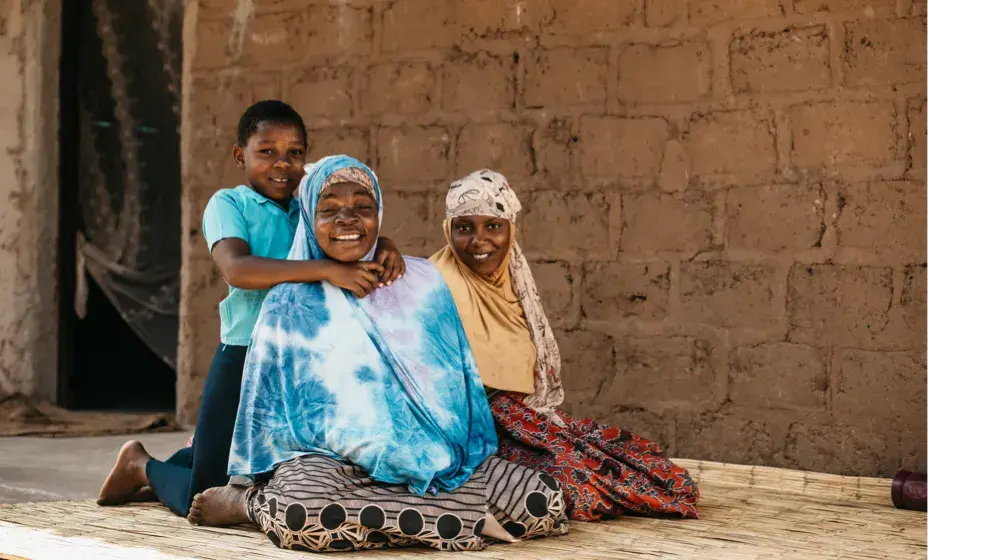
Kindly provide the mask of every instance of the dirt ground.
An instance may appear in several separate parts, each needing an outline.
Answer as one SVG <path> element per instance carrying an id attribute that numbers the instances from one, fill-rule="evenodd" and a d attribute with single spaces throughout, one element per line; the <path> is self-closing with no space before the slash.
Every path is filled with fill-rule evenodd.
<path id="1" fill-rule="evenodd" d="M 106 475 L 113 463 L 119 448 L 130 436 L 107 436 L 84 438 L 58 438 L 14 437 L 0 438 L 0 503 L 38 502 L 95 498 Z M 189 436 L 186 432 L 146 434 L 138 437 L 154 457 L 164 458 L 184 444 Z"/>

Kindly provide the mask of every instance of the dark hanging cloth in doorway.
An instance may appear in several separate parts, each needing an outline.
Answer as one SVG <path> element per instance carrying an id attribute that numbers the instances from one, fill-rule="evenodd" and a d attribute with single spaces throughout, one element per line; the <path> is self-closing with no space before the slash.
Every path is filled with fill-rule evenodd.
<path id="1" fill-rule="evenodd" d="M 76 314 L 82 318 L 87 308 L 88 274 L 139 338 L 171 368 L 175 368 L 177 346 L 180 256 L 180 165 L 179 142 L 181 69 L 181 31 L 184 0 L 92 0 L 88 18 L 97 33 L 88 33 L 80 53 L 78 185 Z"/>

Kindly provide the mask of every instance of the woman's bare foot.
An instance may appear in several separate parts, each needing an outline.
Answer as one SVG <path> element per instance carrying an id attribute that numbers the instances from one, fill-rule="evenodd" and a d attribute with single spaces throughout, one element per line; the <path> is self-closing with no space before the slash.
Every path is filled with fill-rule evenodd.
<path id="1" fill-rule="evenodd" d="M 187 518 L 191 524 L 214 526 L 228 526 L 251 522 L 245 510 L 244 497 L 248 488 L 228 485 L 227 486 L 210 488 L 199 494 L 195 495 Z"/>
<path id="2" fill-rule="evenodd" d="M 114 466 L 100 491 L 97 503 L 102 506 L 126 503 L 139 491 L 148 484 L 145 472 L 145 467 L 150 457 L 139 441 L 132 440 L 122 446 Z"/>

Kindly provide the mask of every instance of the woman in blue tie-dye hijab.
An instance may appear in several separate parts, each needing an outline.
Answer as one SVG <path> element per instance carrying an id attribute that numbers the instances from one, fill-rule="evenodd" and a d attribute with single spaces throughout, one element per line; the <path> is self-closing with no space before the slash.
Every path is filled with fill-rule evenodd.
<path id="1" fill-rule="evenodd" d="M 407 259 L 407 274 L 387 290 L 376 290 L 363 299 L 327 283 L 285 284 L 273 288 L 263 304 L 248 351 L 238 416 L 231 449 L 229 475 L 250 475 L 271 471 L 278 464 L 308 453 L 327 454 L 364 468 L 376 481 L 407 485 L 414 494 L 459 488 L 498 445 L 491 414 L 469 346 L 448 289 L 432 265 L 421 259 Z M 382 199 L 376 177 L 363 163 L 345 156 L 331 156 L 312 165 L 300 185 L 301 220 L 288 259 L 303 260 L 330 258 L 344 262 L 372 259 L 382 215 Z"/>
<path id="2" fill-rule="evenodd" d="M 191 521 L 210 524 L 252 520 L 279 546 L 320 550 L 368 548 L 419 543 L 450 550 L 483 548 L 482 534 L 511 538 L 542 536 L 567 531 L 561 492 L 552 478 L 495 458 L 497 437 L 485 392 L 455 305 L 441 276 L 427 260 L 406 257 L 406 276 L 362 299 L 327 283 L 278 285 L 267 296 L 253 334 L 244 373 L 240 406 L 230 456 L 229 474 L 257 477 L 274 473 L 270 481 L 247 490 L 213 489 L 194 499 Z M 371 261 L 382 218 L 382 194 L 375 174 L 364 164 L 347 156 L 330 156 L 309 167 L 298 189 L 303 214 L 288 259 L 334 259 L 342 262 Z M 241 506 L 229 516 L 220 504 L 238 493 Z"/>

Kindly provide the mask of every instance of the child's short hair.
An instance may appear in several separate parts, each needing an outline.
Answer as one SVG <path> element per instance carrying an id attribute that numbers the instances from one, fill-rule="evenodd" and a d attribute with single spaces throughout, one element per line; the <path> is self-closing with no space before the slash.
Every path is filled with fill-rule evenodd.
<path id="1" fill-rule="evenodd" d="M 306 127 L 300 114 L 289 105 L 279 100 L 263 100 L 253 104 L 245 110 L 239 121 L 238 128 L 238 145 L 242 147 L 246 146 L 250 136 L 256 132 L 260 123 L 267 121 L 295 125 L 300 129 L 304 141 L 308 146 Z"/>

